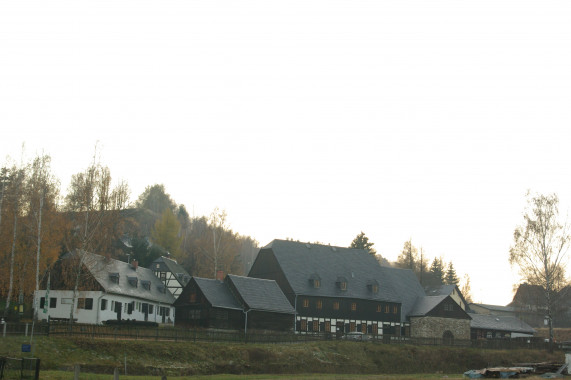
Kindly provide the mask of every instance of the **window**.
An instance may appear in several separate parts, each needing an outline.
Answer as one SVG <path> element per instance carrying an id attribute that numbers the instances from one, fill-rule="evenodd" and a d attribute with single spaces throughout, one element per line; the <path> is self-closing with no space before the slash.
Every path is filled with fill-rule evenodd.
<path id="1" fill-rule="evenodd" d="M 398 312 L 398 307 L 397 306 L 393 306 L 393 314 L 397 314 Z"/>
<path id="2" fill-rule="evenodd" d="M 390 313 L 390 309 L 389 305 L 386 305 L 385 308 L 385 313 L 388 313 L 386 314 Z"/>
<path id="3" fill-rule="evenodd" d="M 346 291 L 347 289 L 347 279 L 344 277 L 341 276 L 337 278 L 336 283 L 338 287 L 341 291 Z"/>
<path id="4" fill-rule="evenodd" d="M 160 280 L 164 282 L 166 281 L 166 272 L 160 272 Z"/>
<path id="5" fill-rule="evenodd" d="M 153 306 L 155 305 L 149 304 L 148 309 L 149 314 L 153 314 Z"/>
<path id="6" fill-rule="evenodd" d="M 125 305 L 127 305 L 127 314 L 132 314 L 134 309 L 134 302 L 131 302 Z"/>
<path id="7" fill-rule="evenodd" d="M 41 297 L 40 299 L 40 303 L 39 308 L 42 309 L 44 308 L 45 304 L 45 297 Z"/>
<path id="8" fill-rule="evenodd" d="M 109 277 L 110 281 L 114 283 L 119 284 L 119 273 L 109 273 Z"/>
<path id="9" fill-rule="evenodd" d="M 445 303 L 444 304 L 444 311 L 448 311 L 449 312 L 454 311 L 454 307 L 452 303 L 447 303 L 449 302 Z"/>
<path id="10" fill-rule="evenodd" d="M 357 309 L 357 305 L 354 301 L 352 304 L 351 302 L 351 311 L 356 311 Z"/>
<path id="11" fill-rule="evenodd" d="M 194 293 L 190 293 L 189 300 L 191 303 L 195 303 L 196 301 L 196 293 L 192 292 Z"/>
<path id="12" fill-rule="evenodd" d="M 93 310 L 93 298 L 78 298 L 77 309 Z"/>
<path id="13" fill-rule="evenodd" d="M 313 282 L 314 288 L 320 288 L 320 280 L 318 279 L 314 279 Z"/>
<path id="14" fill-rule="evenodd" d="M 69 305 L 73 304 L 73 299 L 71 298 L 62 298 L 61 300 L 61 304 L 67 304 Z"/>
<path id="15" fill-rule="evenodd" d="M 338 301 L 334 301 L 333 304 L 333 309 L 335 310 L 339 310 L 339 308 L 340 306 Z"/>
<path id="16" fill-rule="evenodd" d="M 136 288 L 137 286 L 138 288 L 138 278 L 134 276 L 128 276 L 128 283 L 132 286 Z"/>
<path id="17" fill-rule="evenodd" d="M 199 310 L 190 310 L 189 313 L 189 319 L 200 319 L 201 311 Z"/>
<path id="18" fill-rule="evenodd" d="M 318 300 L 316 303 L 316 308 L 319 310 L 321 310 L 323 305 L 321 300 Z"/>
<path id="19" fill-rule="evenodd" d="M 381 312 L 382 311 L 382 307 L 379 303 L 379 305 L 377 305 L 376 312 Z"/>
<path id="20" fill-rule="evenodd" d="M 50 306 L 49 304 L 50 309 L 52 308 L 56 308 L 57 306 L 57 298 L 52 298 L 54 297 L 50 298 Z"/>
<path id="21" fill-rule="evenodd" d="M 301 322 L 301 331 L 306 331 L 307 329 L 307 321 L 304 319 L 302 319 Z"/>
<path id="22" fill-rule="evenodd" d="M 303 302 L 303 306 L 304 308 L 308 308 L 310 303 L 309 304 L 309 299 L 304 299 Z"/>
<path id="23" fill-rule="evenodd" d="M 319 322 L 318 320 L 314 320 L 313 323 L 313 331 L 318 332 L 319 330 Z"/>
<path id="24" fill-rule="evenodd" d="M 362 323 L 361 326 L 361 332 L 365 334 L 367 333 L 367 325 L 366 323 Z"/>
<path id="25" fill-rule="evenodd" d="M 327 332 L 331 332 L 331 325 L 330 321 L 326 321 L 325 324 L 325 331 Z"/>
<path id="26" fill-rule="evenodd" d="M 378 326 L 375 322 L 372 326 L 372 332 L 374 335 L 378 335 Z"/>
<path id="27" fill-rule="evenodd" d="M 150 291 L 151 287 L 151 282 L 146 280 L 143 280 L 142 279 L 141 284 L 143 288 L 144 289 L 148 291 Z"/>

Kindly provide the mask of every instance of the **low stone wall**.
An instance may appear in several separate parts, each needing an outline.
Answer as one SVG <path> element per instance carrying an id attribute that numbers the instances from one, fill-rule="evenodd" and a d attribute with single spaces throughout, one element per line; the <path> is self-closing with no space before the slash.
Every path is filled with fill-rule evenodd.
<path id="1" fill-rule="evenodd" d="M 444 332 L 449 330 L 453 335 L 454 339 L 469 340 L 470 338 L 470 319 L 457 319 L 438 317 L 411 317 L 411 337 L 434 338 L 443 338 Z"/>

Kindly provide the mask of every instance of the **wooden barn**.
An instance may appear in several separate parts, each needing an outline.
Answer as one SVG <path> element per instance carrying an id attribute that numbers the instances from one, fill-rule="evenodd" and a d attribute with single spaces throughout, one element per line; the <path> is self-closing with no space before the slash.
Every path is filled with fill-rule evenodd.
<path id="1" fill-rule="evenodd" d="M 293 329 L 294 317 L 294 311 L 275 281 L 231 275 L 227 275 L 224 281 L 196 277 L 192 277 L 175 303 L 176 315 L 179 319 L 176 326 L 209 328 L 234 329 L 285 330 Z"/>

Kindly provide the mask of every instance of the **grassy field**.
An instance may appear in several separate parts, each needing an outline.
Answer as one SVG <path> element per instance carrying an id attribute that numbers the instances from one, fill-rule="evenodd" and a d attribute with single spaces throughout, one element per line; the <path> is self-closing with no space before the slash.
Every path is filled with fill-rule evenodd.
<path id="1" fill-rule="evenodd" d="M 544 351 L 526 350 L 480 350 L 468 348 L 392 345 L 363 342 L 332 341 L 295 344 L 263 344 L 143 341 L 37 337 L 33 342 L 34 355 L 41 359 L 42 379 L 69 379 L 75 363 L 81 366 L 82 379 L 111 379 L 115 368 L 119 369 L 122 379 L 130 379 L 124 375 L 126 365 L 128 374 L 140 376 L 132 379 L 158 379 L 162 376 L 198 379 L 371 379 L 461 378 L 461 374 L 468 370 L 494 366 L 511 366 L 515 363 L 550 362 L 564 362 L 564 355 L 560 351 L 550 354 Z M 21 345 L 30 341 L 22 337 L 0 338 L 0 356 L 19 357 L 30 354 L 21 353 Z"/>

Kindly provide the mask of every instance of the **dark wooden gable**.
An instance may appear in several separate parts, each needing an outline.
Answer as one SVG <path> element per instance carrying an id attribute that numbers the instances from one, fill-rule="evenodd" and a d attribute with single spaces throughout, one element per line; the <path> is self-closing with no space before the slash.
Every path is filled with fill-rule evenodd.
<path id="1" fill-rule="evenodd" d="M 460 319 L 471 319 L 471 317 L 456 303 L 452 297 L 448 296 L 428 312 L 427 311 L 426 316 L 435 317 L 447 318 Z"/>

